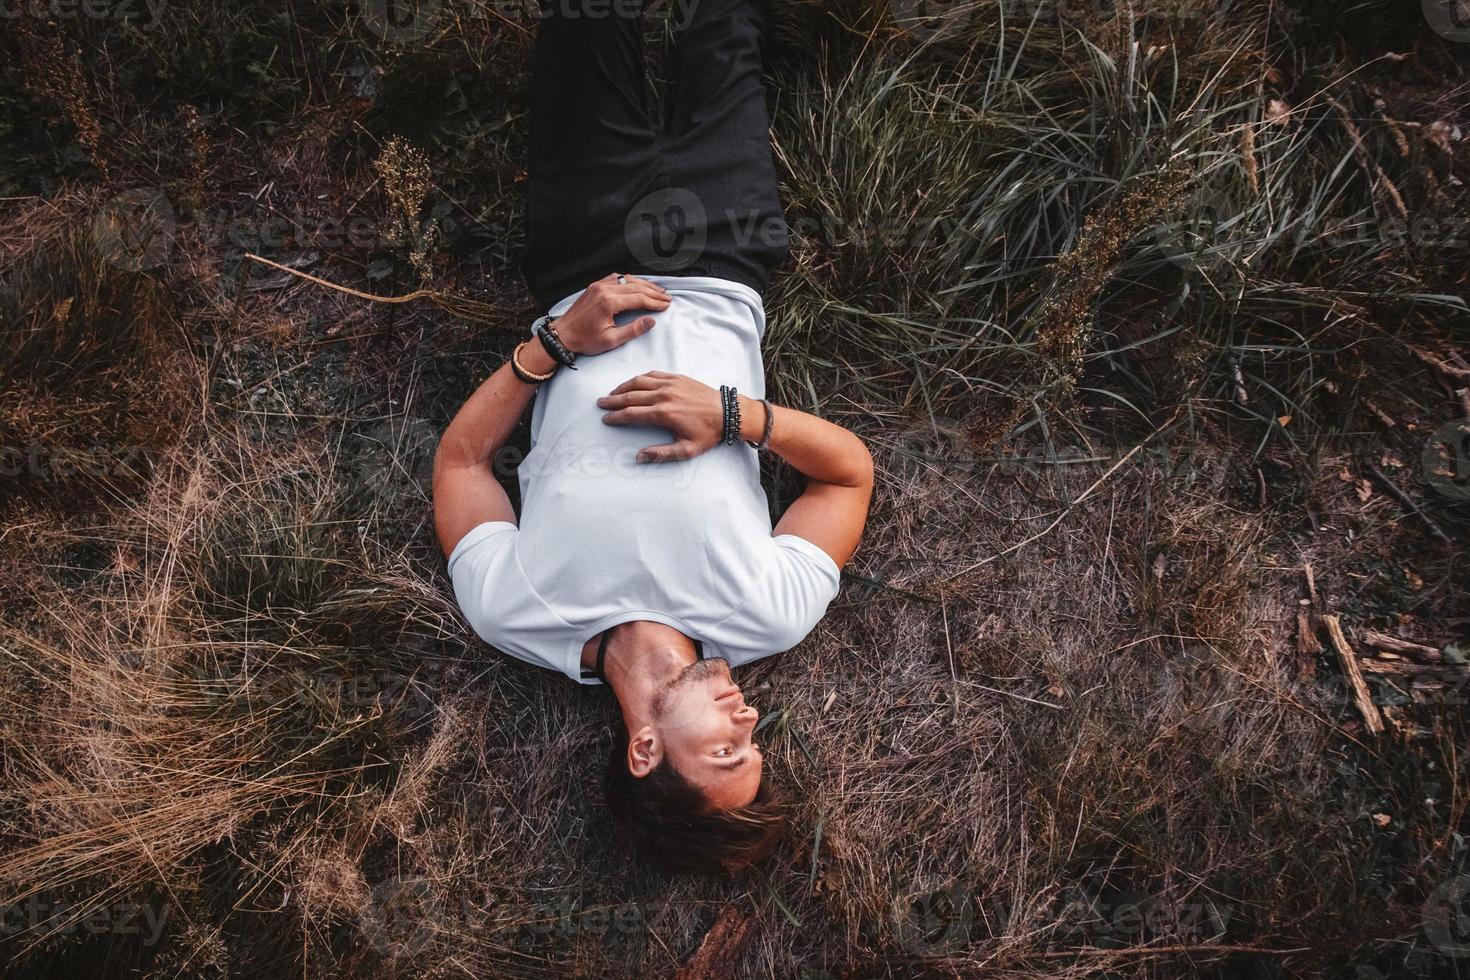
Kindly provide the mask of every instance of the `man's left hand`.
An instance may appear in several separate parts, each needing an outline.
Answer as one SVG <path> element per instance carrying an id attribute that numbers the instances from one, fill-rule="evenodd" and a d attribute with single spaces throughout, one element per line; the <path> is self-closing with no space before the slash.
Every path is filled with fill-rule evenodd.
<path id="1" fill-rule="evenodd" d="M 636 424 L 656 425 L 670 430 L 676 436 L 673 442 L 645 447 L 637 455 L 638 462 L 664 462 L 693 458 L 719 444 L 723 434 L 723 408 L 719 391 L 690 377 L 659 371 L 650 371 L 628 380 L 597 401 L 598 407 L 609 410 L 602 421 L 613 425 Z"/>

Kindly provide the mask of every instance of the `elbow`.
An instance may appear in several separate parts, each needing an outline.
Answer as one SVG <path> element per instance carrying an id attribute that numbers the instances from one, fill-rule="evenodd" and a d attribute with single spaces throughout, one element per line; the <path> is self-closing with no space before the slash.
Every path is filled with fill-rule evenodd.
<path id="1" fill-rule="evenodd" d="M 854 434 L 850 433 L 851 441 L 848 465 L 848 478 L 844 481 L 845 485 L 871 491 L 874 484 L 874 462 L 870 451 L 862 439 Z"/>

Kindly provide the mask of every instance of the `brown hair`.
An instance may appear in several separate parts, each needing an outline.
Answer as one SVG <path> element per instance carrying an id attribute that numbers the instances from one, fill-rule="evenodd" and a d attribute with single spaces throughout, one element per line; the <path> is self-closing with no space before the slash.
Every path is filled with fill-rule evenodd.
<path id="1" fill-rule="evenodd" d="M 614 729 L 612 749 L 604 776 L 604 792 L 611 812 L 640 854 L 650 859 L 665 873 L 734 873 L 746 870 L 767 857 L 786 832 L 787 803 L 771 782 L 769 772 L 763 772 L 755 798 L 745 806 L 721 810 L 711 809 L 703 795 L 665 759 L 643 777 L 633 777 L 627 763 L 629 736 L 620 722 Z"/>

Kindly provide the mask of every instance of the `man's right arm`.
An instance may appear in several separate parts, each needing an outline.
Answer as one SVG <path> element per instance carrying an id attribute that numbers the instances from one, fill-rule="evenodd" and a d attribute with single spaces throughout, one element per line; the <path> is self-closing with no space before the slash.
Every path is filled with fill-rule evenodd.
<path id="1" fill-rule="evenodd" d="M 870 452 L 860 438 L 846 429 L 815 416 L 783 406 L 773 406 L 770 449 L 808 478 L 807 490 L 790 505 L 775 526 L 774 534 L 792 534 L 818 545 L 841 569 L 856 551 L 866 520 L 873 488 L 874 470 Z M 765 425 L 764 406 L 758 401 L 741 396 L 741 437 L 754 443 L 762 437 Z"/>

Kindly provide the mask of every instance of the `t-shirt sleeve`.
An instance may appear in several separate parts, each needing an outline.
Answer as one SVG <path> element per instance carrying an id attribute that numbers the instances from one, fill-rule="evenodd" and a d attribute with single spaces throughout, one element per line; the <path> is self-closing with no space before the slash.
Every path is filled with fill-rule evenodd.
<path id="1" fill-rule="evenodd" d="M 769 568 L 753 586 L 749 600 L 721 624 L 719 641 L 733 654 L 732 664 L 743 663 L 787 650 L 801 642 L 823 617 L 840 584 L 840 571 L 834 560 L 816 545 L 796 535 L 785 534 L 772 537 L 773 555 Z"/>
<path id="2" fill-rule="evenodd" d="M 479 524 L 463 537 L 449 555 L 448 570 L 456 600 L 467 621 L 481 639 L 503 652 L 534 665 L 566 673 L 562 658 L 568 626 L 541 599 L 524 575 L 517 552 L 519 529 L 511 522 L 495 521 Z"/>

